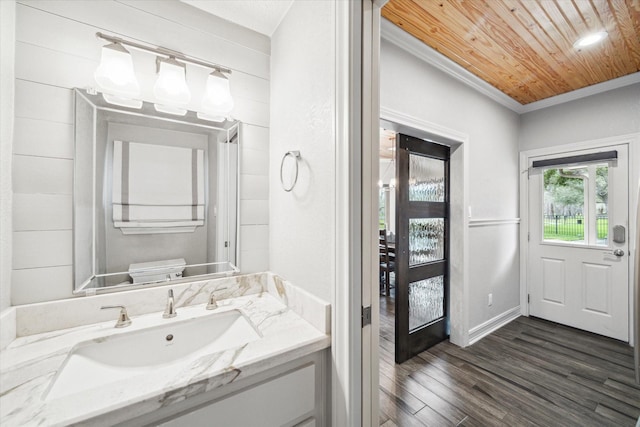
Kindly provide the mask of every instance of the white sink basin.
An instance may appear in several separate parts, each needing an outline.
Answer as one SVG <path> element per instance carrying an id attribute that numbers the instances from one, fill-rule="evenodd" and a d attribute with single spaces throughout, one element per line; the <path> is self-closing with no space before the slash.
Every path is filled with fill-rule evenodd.
<path id="1" fill-rule="evenodd" d="M 45 396 L 49 400 L 87 390 L 149 372 L 153 372 L 179 360 L 188 361 L 209 354 L 240 346 L 260 338 L 259 334 L 247 318 L 237 310 L 230 311 L 166 324 L 106 337 L 101 341 L 94 340 L 77 344 L 64 361 Z"/>

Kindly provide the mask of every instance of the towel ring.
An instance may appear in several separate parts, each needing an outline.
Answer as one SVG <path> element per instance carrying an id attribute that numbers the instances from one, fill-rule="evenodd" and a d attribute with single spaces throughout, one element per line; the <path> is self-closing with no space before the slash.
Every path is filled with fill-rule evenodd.
<path id="1" fill-rule="evenodd" d="M 298 176 L 298 160 L 301 156 L 300 155 L 300 151 L 287 151 L 284 155 L 281 161 L 280 170 L 280 179 L 282 187 L 286 192 L 290 192 L 295 186 L 297 182 Z M 293 156 L 295 163 L 295 174 L 292 185 L 287 188 L 284 183 L 283 174 L 283 168 L 285 160 L 288 156 Z"/>

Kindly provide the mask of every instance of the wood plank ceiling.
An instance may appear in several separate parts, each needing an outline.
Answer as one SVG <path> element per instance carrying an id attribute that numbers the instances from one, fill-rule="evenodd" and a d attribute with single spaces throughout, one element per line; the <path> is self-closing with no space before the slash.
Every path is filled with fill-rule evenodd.
<path id="1" fill-rule="evenodd" d="M 381 15 L 426 44 L 522 104 L 526 104 L 620 77 L 640 71 L 640 0 L 390 0 L 383 8 Z M 572 47 L 580 37 L 603 30 L 609 35 L 602 43 L 580 49 Z"/>

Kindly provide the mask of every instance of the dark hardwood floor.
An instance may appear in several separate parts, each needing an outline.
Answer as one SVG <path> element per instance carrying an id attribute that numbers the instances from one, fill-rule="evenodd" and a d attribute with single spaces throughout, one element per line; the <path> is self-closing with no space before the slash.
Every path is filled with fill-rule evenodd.
<path id="1" fill-rule="evenodd" d="M 521 317 L 473 345 L 462 349 L 446 341 L 439 344 L 400 365 L 394 364 L 394 321 L 393 298 L 381 296 L 380 337 L 380 426 L 386 426 L 585 426 L 635 426 L 640 413 L 640 388 L 634 381 L 632 348 L 621 342 L 535 318 Z"/>

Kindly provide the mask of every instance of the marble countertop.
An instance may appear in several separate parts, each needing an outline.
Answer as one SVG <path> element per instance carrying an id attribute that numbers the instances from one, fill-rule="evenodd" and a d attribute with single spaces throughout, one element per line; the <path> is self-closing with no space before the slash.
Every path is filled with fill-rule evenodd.
<path id="1" fill-rule="evenodd" d="M 164 408 L 193 396 L 204 393 L 331 346 L 330 336 L 313 327 L 275 295 L 265 291 L 220 301 L 217 310 L 207 311 L 204 304 L 181 307 L 176 318 L 163 319 L 160 311 L 132 317 L 132 326 L 116 330 L 113 321 L 81 326 L 16 338 L 0 355 L 0 419 L 5 426 L 89 424 L 93 426 L 111 425 Z M 238 347 L 203 356 L 195 360 L 179 360 L 150 374 L 142 374 L 78 393 L 54 399 L 45 398 L 49 385 L 70 351 L 77 343 L 100 339 L 115 334 L 123 334 L 155 325 L 229 311 L 238 309 L 249 319 L 261 334 L 261 338 Z"/>

